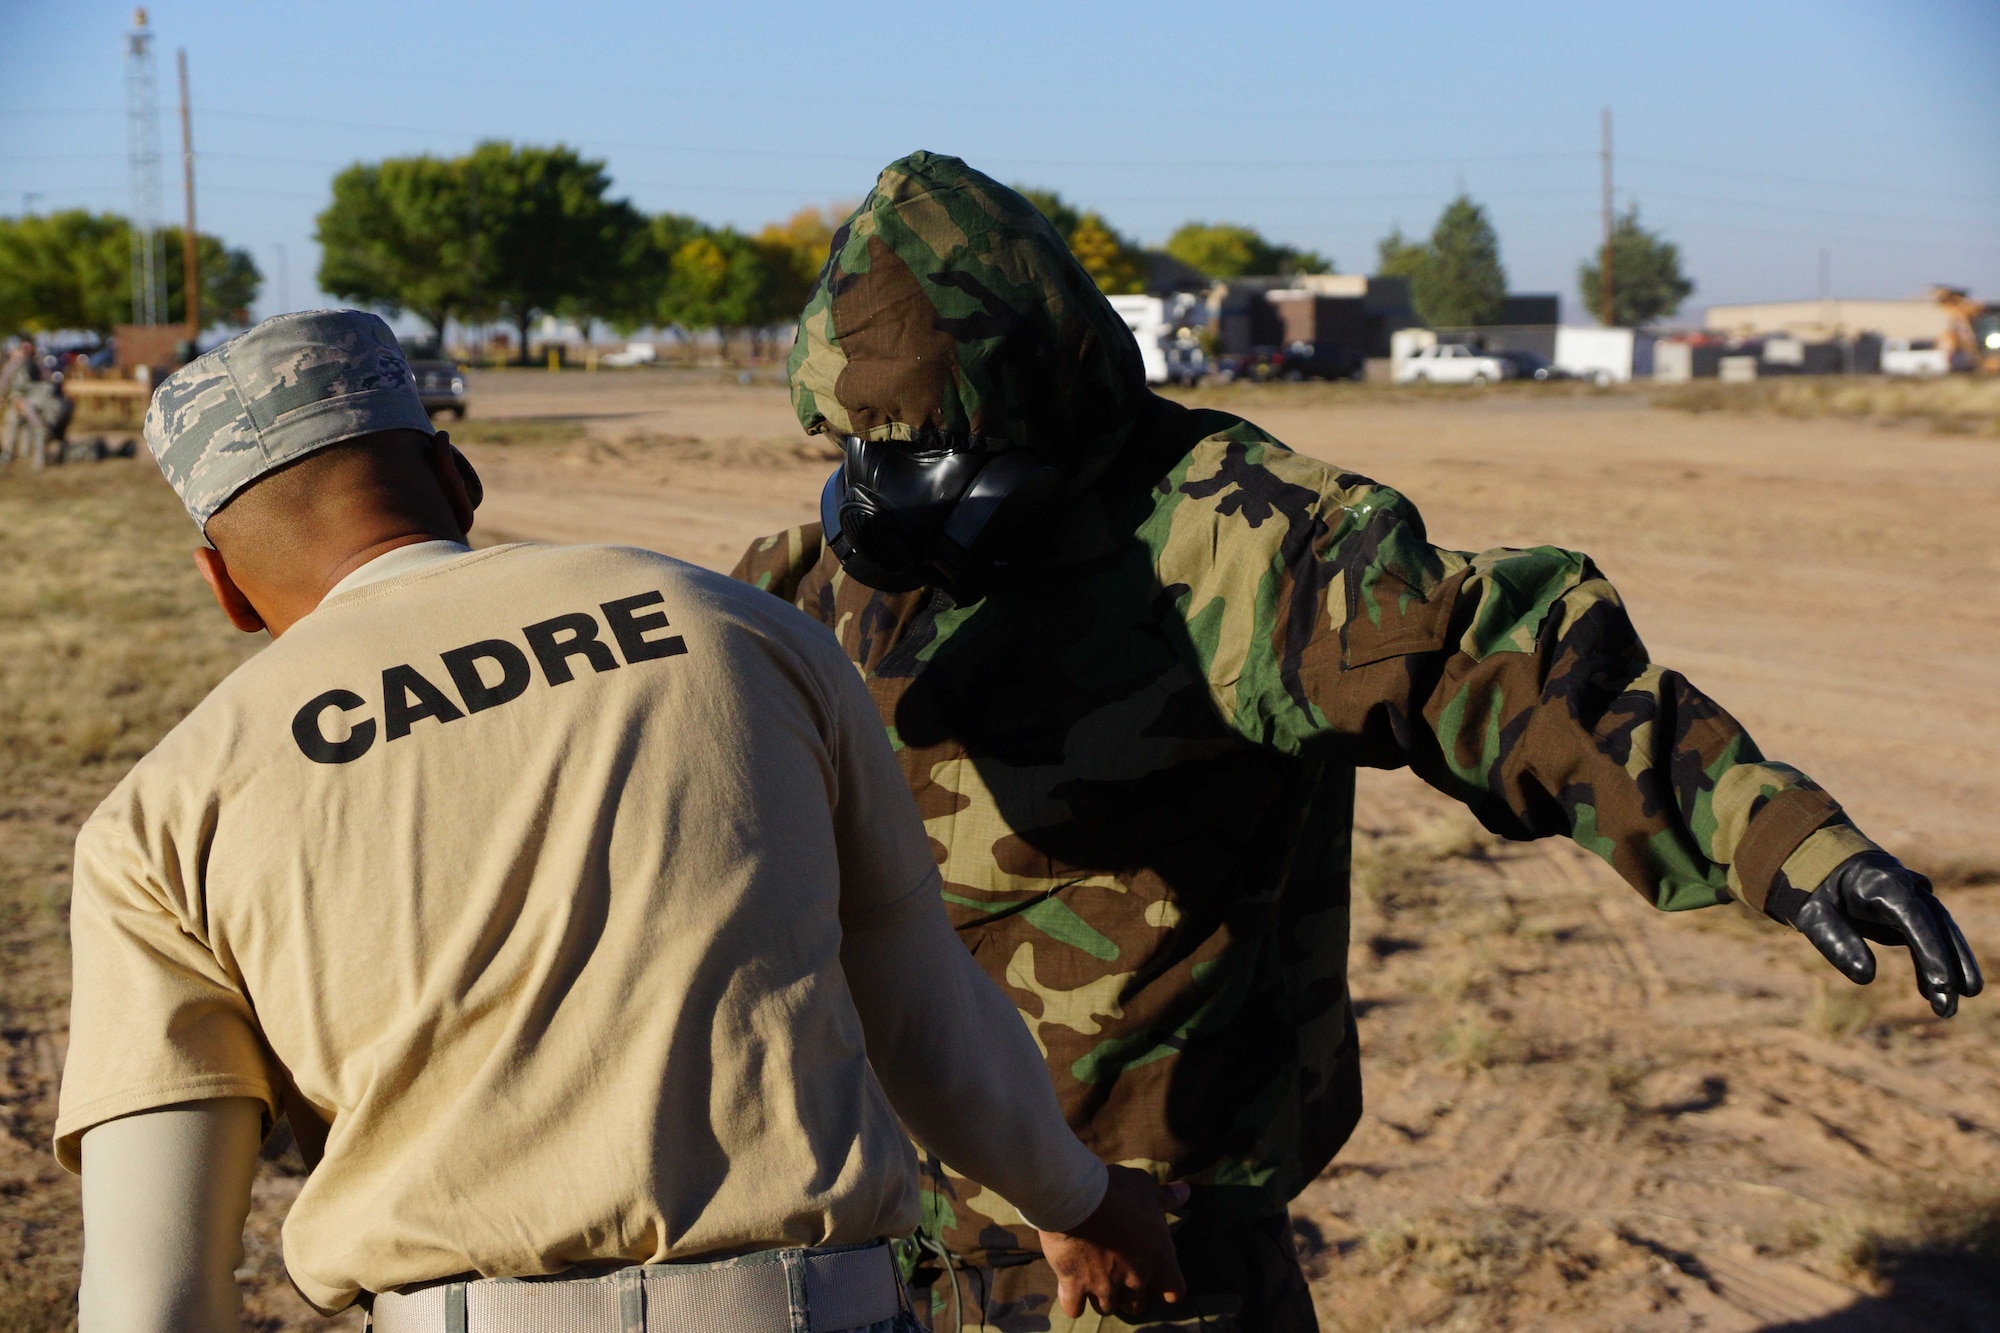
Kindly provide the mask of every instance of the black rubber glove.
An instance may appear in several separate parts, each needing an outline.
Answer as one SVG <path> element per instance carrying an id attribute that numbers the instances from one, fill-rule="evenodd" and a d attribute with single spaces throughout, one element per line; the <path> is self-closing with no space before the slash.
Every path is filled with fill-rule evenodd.
<path id="1" fill-rule="evenodd" d="M 1920 992 L 1940 1018 L 1955 1014 L 1959 997 L 1977 995 L 1984 985 L 1980 969 L 1959 928 L 1933 893 L 1930 882 L 1885 853 L 1862 853 L 1843 862 L 1809 896 L 1790 891 L 1787 903 L 1772 903 L 1773 914 L 1805 934 L 1832 965 L 1856 984 L 1869 984 L 1876 975 L 1876 960 L 1866 941 L 1909 948 Z"/>

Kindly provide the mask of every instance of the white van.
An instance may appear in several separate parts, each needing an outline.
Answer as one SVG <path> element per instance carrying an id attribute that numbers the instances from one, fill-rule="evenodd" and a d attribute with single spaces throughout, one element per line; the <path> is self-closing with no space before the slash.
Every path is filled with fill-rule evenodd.
<path id="1" fill-rule="evenodd" d="M 1107 298 L 1136 337 L 1148 384 L 1195 384 L 1207 369 L 1207 360 L 1193 333 L 1207 323 L 1207 304 L 1191 294 L 1178 293 L 1166 296 L 1117 295 Z"/>

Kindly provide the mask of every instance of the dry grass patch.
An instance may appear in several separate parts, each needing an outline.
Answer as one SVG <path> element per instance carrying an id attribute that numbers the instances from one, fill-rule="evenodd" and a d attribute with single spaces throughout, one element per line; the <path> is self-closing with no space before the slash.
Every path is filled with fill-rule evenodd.
<path id="1" fill-rule="evenodd" d="M 1941 1182 L 1888 1203 L 1864 1219 L 1849 1219 L 1846 1226 L 1829 1234 L 1845 1241 L 1841 1257 L 1858 1273 L 1884 1283 L 1944 1262 L 1963 1265 L 1989 1276 L 2000 1299 L 2000 1182 L 1978 1181 L 1969 1184 Z"/>
<path id="2" fill-rule="evenodd" d="M 1769 414 L 1800 419 L 1836 417 L 1891 424 L 1920 423 L 1940 432 L 2000 435 L 2000 378 L 1959 376 L 1929 379 L 1871 376 L 1798 376 L 1731 385 L 1709 380 L 1656 388 L 1651 392 L 1653 405 L 1693 413 L 1720 411 Z"/>
<path id="3" fill-rule="evenodd" d="M 73 466 L 33 472 L 18 465 L 0 470 L 0 1108 L 0 1332 L 71 1328 L 79 1244 L 75 1182 L 57 1168 L 47 1150 L 67 1021 L 67 909 L 71 846 L 76 828 L 128 767 L 262 640 L 236 634 L 213 608 L 189 558 L 199 536 L 147 457 Z"/>
<path id="4" fill-rule="evenodd" d="M 485 419 L 476 418 L 450 424 L 447 430 L 454 442 L 465 445 L 491 447 L 561 446 L 581 441 L 587 435 L 584 426 L 572 417 Z"/>
<path id="5" fill-rule="evenodd" d="M 1851 1037 L 1873 1025 L 1878 1017 L 1879 1005 L 1872 987 L 1857 987 L 1843 979 L 1831 980 L 1817 975 L 1814 979 L 1814 990 L 1807 1016 L 1807 1026 L 1821 1035 L 1837 1039 Z"/>

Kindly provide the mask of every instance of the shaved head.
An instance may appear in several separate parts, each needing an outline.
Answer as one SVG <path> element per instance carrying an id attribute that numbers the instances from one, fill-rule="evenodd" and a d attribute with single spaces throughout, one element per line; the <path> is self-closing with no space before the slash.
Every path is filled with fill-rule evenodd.
<path id="1" fill-rule="evenodd" d="M 196 555 L 212 587 L 225 581 L 253 612 L 244 617 L 225 590 L 217 586 L 217 596 L 239 627 L 281 630 L 311 610 L 339 579 L 372 556 L 400 545 L 437 538 L 464 542 L 474 507 L 448 437 L 396 428 L 326 447 L 262 476 L 231 498 L 204 526 L 213 549 Z"/>
<path id="2" fill-rule="evenodd" d="M 430 457 L 433 438 L 411 430 L 392 430 L 331 446 L 263 476 L 232 498 L 206 525 L 205 534 L 237 573 L 272 571 L 327 538 L 355 528 L 357 520 L 371 525 L 386 519 L 401 519 L 440 533 L 462 536 L 460 525 L 434 475 Z"/>

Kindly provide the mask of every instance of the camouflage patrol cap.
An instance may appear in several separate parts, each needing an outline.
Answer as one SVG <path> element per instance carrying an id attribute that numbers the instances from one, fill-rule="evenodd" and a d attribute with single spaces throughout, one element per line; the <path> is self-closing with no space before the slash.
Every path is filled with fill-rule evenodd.
<path id="1" fill-rule="evenodd" d="M 243 488 L 270 472 L 324 448 L 381 431 L 403 429 L 434 433 L 402 350 L 386 323 L 378 316 L 358 310 L 320 310 L 277 315 L 190 362 L 160 384 L 145 418 L 145 439 L 166 478 L 201 527 Z"/>

